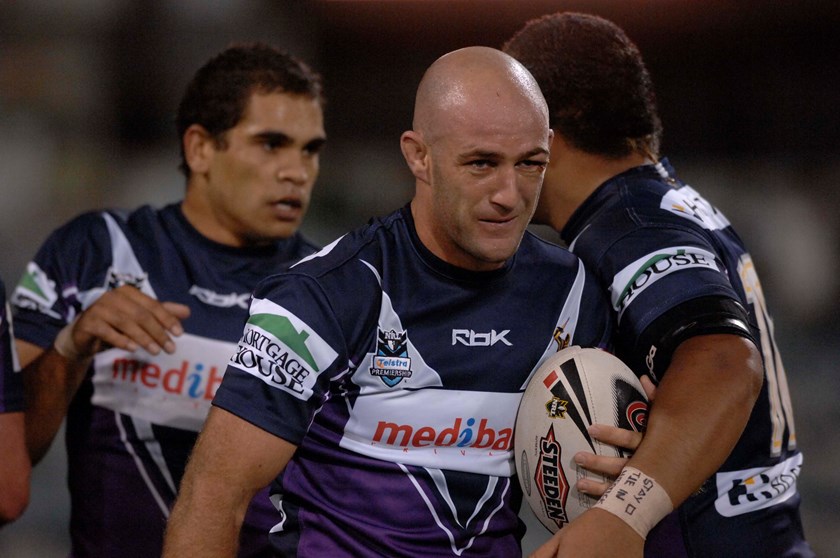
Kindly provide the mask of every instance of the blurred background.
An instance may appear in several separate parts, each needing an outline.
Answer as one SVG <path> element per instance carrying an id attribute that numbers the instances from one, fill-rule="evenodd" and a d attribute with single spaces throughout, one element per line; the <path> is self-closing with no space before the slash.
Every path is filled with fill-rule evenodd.
<path id="1" fill-rule="evenodd" d="M 407 202 L 414 185 L 398 149 L 399 133 L 410 127 L 414 90 L 426 66 L 445 52 L 468 45 L 499 46 L 529 18 L 560 10 L 592 12 L 617 22 L 639 46 L 655 81 L 665 133 L 662 147 L 681 177 L 703 193 L 728 216 L 750 246 L 770 304 L 791 387 L 799 438 L 806 458 L 800 484 L 806 533 L 819 556 L 836 556 L 840 530 L 840 441 L 833 431 L 840 419 L 839 293 L 840 211 L 840 32 L 840 7 L 833 1 L 768 2 L 753 0 L 588 0 L 334 1 L 202 0 L 31 0 L 0 3 L 0 271 L 10 291 L 48 232 L 80 212 L 97 208 L 164 204 L 182 197 L 184 182 L 177 170 L 178 144 L 173 125 L 175 109 L 187 80 L 204 61 L 233 41 L 265 40 L 300 56 L 323 74 L 328 98 L 326 125 L 329 138 L 312 207 L 302 230 L 321 244 Z M 64 557 L 69 548 L 64 444 L 58 442 L 34 472 L 32 501 L 24 518 L 0 531 L 0 554 L 3 558 Z M 531 527 L 525 551 L 547 536 L 540 526 Z"/>

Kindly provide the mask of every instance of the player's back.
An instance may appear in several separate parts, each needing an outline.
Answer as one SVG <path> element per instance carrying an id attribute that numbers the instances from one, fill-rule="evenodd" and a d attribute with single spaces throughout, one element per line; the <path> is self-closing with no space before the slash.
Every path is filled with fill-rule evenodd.
<path id="1" fill-rule="evenodd" d="M 749 313 L 749 333 L 763 355 L 765 375 L 763 387 L 741 438 L 717 474 L 680 508 L 688 527 L 684 532 L 691 556 L 730 556 L 739 555 L 774 556 L 781 550 L 803 548 L 804 556 L 809 556 L 798 514 L 799 499 L 796 485 L 803 459 L 797 448 L 792 409 L 784 368 L 773 335 L 773 325 L 750 253 L 726 217 L 695 190 L 674 178 L 674 170 L 666 161 L 660 164 L 634 168 L 605 183 L 580 207 L 563 233 L 571 243 L 571 247 L 599 277 L 603 287 L 609 291 L 618 320 L 617 351 L 639 373 L 661 374 L 668 363 L 647 340 L 646 331 L 680 312 L 685 315 L 672 323 L 703 312 L 705 301 L 733 300 Z M 757 522 L 767 525 L 767 530 L 750 528 Z M 734 545 L 724 534 L 728 533 L 738 542 Z"/>

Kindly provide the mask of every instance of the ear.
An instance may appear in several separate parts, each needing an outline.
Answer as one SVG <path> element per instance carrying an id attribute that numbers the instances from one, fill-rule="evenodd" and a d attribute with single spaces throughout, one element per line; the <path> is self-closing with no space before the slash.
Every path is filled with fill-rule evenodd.
<path id="1" fill-rule="evenodd" d="M 429 183 L 429 154 L 428 147 L 424 141 L 421 134 L 415 131 L 411 130 L 405 132 L 401 135 L 400 142 L 401 150 L 411 172 L 417 179 L 423 182 Z"/>
<path id="2" fill-rule="evenodd" d="M 197 174 L 206 172 L 209 168 L 212 157 L 216 149 L 215 143 L 209 132 L 202 126 L 198 124 L 191 124 L 184 133 L 182 140 L 185 158 L 186 162 L 192 173 Z"/>

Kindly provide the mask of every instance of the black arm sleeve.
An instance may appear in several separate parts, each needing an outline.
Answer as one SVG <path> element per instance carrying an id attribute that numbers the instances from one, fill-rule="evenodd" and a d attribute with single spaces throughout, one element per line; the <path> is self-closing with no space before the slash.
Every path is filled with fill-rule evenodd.
<path id="1" fill-rule="evenodd" d="M 670 363 L 673 353 L 679 344 L 691 337 L 700 335 L 724 333 L 738 335 L 756 342 L 751 332 L 748 313 L 740 303 L 728 297 L 710 296 L 691 300 L 673 308 L 653 321 L 634 341 L 619 330 L 616 342 L 617 355 L 623 360 L 638 374 L 648 373 L 657 384 Z"/>

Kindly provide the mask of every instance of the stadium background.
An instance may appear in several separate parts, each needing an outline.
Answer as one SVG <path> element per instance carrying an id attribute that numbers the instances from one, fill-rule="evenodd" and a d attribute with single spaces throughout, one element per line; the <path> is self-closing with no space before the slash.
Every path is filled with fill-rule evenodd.
<path id="1" fill-rule="evenodd" d="M 322 243 L 406 202 L 413 184 L 398 149 L 399 134 L 410 126 L 413 93 L 424 69 L 443 52 L 471 44 L 498 46 L 529 18 L 562 9 L 596 13 L 617 22 L 639 46 L 653 75 L 665 130 L 663 148 L 680 173 L 726 213 L 750 245 L 770 303 L 791 386 L 799 438 L 806 457 L 801 485 L 805 530 L 819 556 L 834 555 L 840 532 L 840 441 L 833 431 L 840 420 L 840 345 L 837 341 L 840 239 L 840 152 L 840 59 L 840 9 L 835 3 L 806 0 L 794 3 L 712 0 L 287 1 L 129 0 L 32 0 L 0 3 L 0 273 L 11 290 L 29 258 L 52 229 L 81 211 L 108 206 L 159 205 L 180 198 L 183 189 L 172 122 L 175 108 L 187 79 L 205 59 L 233 41 L 261 39 L 281 46 L 308 61 L 324 75 L 328 99 L 326 125 L 329 138 L 313 203 L 303 231 Z M 68 515 L 63 444 L 59 441 L 34 472 L 32 500 L 25 517 L 0 531 L 0 556 L 11 558 L 66 556 Z M 526 543 L 528 549 L 544 535 L 536 525 Z"/>

